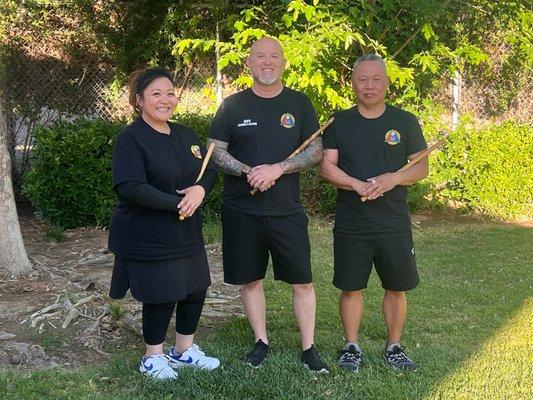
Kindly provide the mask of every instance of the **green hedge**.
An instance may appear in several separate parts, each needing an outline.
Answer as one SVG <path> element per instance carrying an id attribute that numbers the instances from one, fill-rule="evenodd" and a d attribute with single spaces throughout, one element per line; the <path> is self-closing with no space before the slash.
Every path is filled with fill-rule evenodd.
<path id="1" fill-rule="evenodd" d="M 451 134 L 450 138 L 444 149 L 432 158 L 429 182 L 429 191 L 424 195 L 431 203 L 462 208 L 480 213 L 497 219 L 513 220 L 532 217 L 533 181 L 533 129 L 530 125 L 507 121 L 500 124 L 493 124 L 477 129 L 469 129 L 461 128 Z"/>
<path id="2" fill-rule="evenodd" d="M 410 188 L 409 199 L 412 208 L 417 209 L 438 206 L 453 206 L 476 211 L 492 217 L 511 220 L 532 217 L 531 206 L 533 187 L 531 161 L 533 157 L 533 134 L 531 126 L 507 122 L 488 126 L 477 130 L 459 129 L 453 133 L 444 149 L 431 156 L 430 177 Z M 34 169 L 25 177 L 24 192 L 44 217 L 54 224 L 67 228 L 89 225 L 107 225 L 116 200 L 111 184 L 110 160 L 114 139 L 124 124 L 95 120 L 79 119 L 73 122 L 59 122 L 49 127 L 40 127 L 35 131 L 36 145 L 33 151 L 32 164 Z M 319 178 L 317 168 L 302 173 L 302 190 L 304 204 L 309 211 L 324 214 L 331 214 L 335 209 L 336 189 Z M 197 132 L 204 143 L 211 120 L 209 115 L 180 115 L 177 120 Z M 222 192 L 222 177 L 206 200 L 203 214 L 209 219 L 218 219 Z"/>
<path id="3" fill-rule="evenodd" d="M 36 144 L 32 152 L 32 170 L 26 175 L 22 190 L 32 203 L 52 224 L 68 228 L 90 225 L 108 225 L 111 211 L 116 202 L 116 196 L 111 189 L 111 157 L 113 142 L 118 132 L 125 124 L 112 123 L 101 120 L 78 119 L 72 122 L 57 122 L 48 127 L 38 127 L 34 132 Z"/>

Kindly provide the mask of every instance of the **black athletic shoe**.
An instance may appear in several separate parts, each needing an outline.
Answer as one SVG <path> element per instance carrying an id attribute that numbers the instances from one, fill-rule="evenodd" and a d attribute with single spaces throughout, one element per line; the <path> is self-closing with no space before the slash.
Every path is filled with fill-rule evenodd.
<path id="1" fill-rule="evenodd" d="M 339 359 L 339 365 L 343 368 L 352 371 L 356 372 L 360 369 L 362 362 L 362 353 L 360 349 L 357 345 L 351 344 L 347 344 L 342 351 L 342 353 Z"/>
<path id="2" fill-rule="evenodd" d="M 396 369 L 415 370 L 417 369 L 417 366 L 406 354 L 403 347 L 398 344 L 393 344 L 393 345 L 386 347 L 383 356 L 385 362 L 390 366 Z"/>
<path id="3" fill-rule="evenodd" d="M 329 373 L 329 369 L 328 365 L 323 362 L 318 353 L 314 345 L 312 344 L 310 348 L 302 352 L 301 359 L 304 365 L 304 367 L 308 369 L 313 372 L 321 374 L 325 374 Z"/>
<path id="4" fill-rule="evenodd" d="M 245 362 L 257 369 L 266 357 L 268 352 L 268 345 L 264 343 L 261 339 L 259 339 L 249 353 L 246 355 Z"/>

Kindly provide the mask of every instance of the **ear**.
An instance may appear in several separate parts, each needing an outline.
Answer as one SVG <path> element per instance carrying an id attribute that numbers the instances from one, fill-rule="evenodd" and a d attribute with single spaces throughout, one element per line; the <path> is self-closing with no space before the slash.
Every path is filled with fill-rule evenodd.
<path id="1" fill-rule="evenodd" d="M 247 56 L 245 62 L 246 68 L 247 66 L 250 70 L 251 69 L 250 64 L 251 63 L 250 56 Z"/>
<path id="2" fill-rule="evenodd" d="M 140 107 L 142 107 L 142 95 L 138 94 L 136 94 L 135 97 L 136 100 L 136 104 Z"/>

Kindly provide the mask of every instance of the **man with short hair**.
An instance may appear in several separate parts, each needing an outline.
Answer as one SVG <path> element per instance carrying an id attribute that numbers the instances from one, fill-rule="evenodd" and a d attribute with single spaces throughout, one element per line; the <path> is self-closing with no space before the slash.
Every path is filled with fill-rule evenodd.
<path id="1" fill-rule="evenodd" d="M 409 160 L 414 158 L 427 147 L 419 124 L 414 115 L 385 103 L 389 80 L 383 59 L 379 56 L 370 54 L 358 58 L 353 67 L 352 85 L 357 98 L 357 106 L 335 113 L 335 121 L 324 135 L 324 156 L 320 165 L 320 175 L 338 188 L 334 232 L 334 275 L 333 284 L 340 289 L 339 309 L 346 342 L 339 361 L 341 367 L 355 371 L 359 370 L 362 360 L 362 352 L 356 340 L 363 311 L 363 299 L 362 290 L 366 287 L 373 264 L 385 290 L 382 306 L 382 310 L 387 329 L 388 337 L 383 356 L 386 363 L 395 368 L 415 370 L 417 366 L 406 354 L 400 343 L 407 307 L 405 292 L 417 286 L 419 282 L 415 259 L 408 205 L 406 201 L 406 186 L 426 177 L 428 173 L 428 163 L 426 158 L 406 171 L 396 172 Z"/>
<path id="2" fill-rule="evenodd" d="M 307 229 L 308 221 L 300 200 L 298 171 L 319 163 L 322 155 L 322 140 L 316 140 L 296 156 L 289 159 L 289 155 L 318 128 L 317 117 L 310 101 L 304 94 L 283 86 L 281 78 L 285 65 L 283 52 L 278 40 L 265 36 L 252 45 L 246 63 L 252 74 L 253 86 L 224 100 L 216 114 L 210 129 L 208 142 L 217 144 L 212 159 L 224 175 L 224 185 L 222 210 L 224 279 L 226 283 L 242 285 L 241 295 L 246 313 L 255 337 L 255 345 L 246 357 L 246 362 L 257 368 L 267 355 L 269 346 L 266 325 L 266 304 L 263 287 L 269 254 L 272 258 L 275 279 L 290 283 L 293 293 L 293 305 L 302 343 L 302 362 L 306 368 L 319 373 L 329 373 L 329 368 L 320 358 L 314 345 L 314 333 L 316 302 L 310 263 L 310 246 Z M 249 193 L 253 189 L 257 190 L 256 195 Z"/>

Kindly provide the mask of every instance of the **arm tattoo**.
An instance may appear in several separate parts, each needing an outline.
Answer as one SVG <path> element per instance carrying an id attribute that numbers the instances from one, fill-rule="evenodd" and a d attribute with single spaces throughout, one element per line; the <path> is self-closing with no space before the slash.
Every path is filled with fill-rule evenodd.
<path id="1" fill-rule="evenodd" d="M 322 138 L 319 137 L 312 142 L 303 150 L 298 154 L 293 157 L 288 158 L 280 163 L 281 167 L 284 172 L 284 174 L 288 174 L 301 171 L 316 164 L 321 161 L 323 155 Z"/>
<path id="2" fill-rule="evenodd" d="M 234 158 L 227 150 L 228 146 L 227 142 L 209 138 L 207 140 L 207 144 L 210 145 L 210 143 L 215 143 L 216 147 L 212 155 L 212 159 L 216 166 L 218 170 L 226 174 L 237 176 L 241 176 L 242 171 L 248 171 L 250 167 Z"/>

